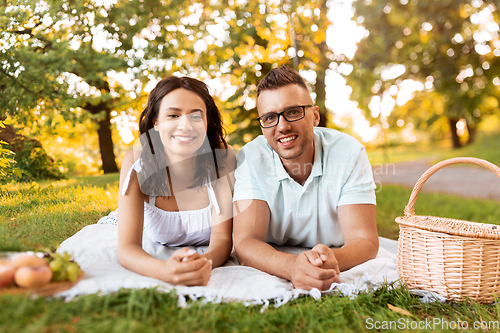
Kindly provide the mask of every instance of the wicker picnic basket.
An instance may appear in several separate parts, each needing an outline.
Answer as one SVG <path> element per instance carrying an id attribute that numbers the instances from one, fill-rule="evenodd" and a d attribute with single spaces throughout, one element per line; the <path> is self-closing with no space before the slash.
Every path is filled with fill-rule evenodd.
<path id="1" fill-rule="evenodd" d="M 414 206 L 420 190 L 428 178 L 440 169 L 446 166 L 459 163 L 470 163 L 482 166 L 492 171 L 500 178 L 500 168 L 487 161 L 475 158 L 464 157 L 445 160 L 438 163 L 427 170 L 416 183 L 404 212 L 404 216 L 395 218 L 400 228 L 397 257 L 398 261 L 398 272 L 404 283 L 411 289 L 432 291 L 453 301 L 461 301 L 468 298 L 483 303 L 490 303 L 494 301 L 493 295 L 500 295 L 500 226 L 440 217 L 415 215 Z"/>

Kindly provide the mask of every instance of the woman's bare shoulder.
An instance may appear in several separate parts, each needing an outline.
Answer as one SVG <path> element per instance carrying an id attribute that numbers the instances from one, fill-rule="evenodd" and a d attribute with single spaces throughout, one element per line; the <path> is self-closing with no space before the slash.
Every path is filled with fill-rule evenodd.
<path id="1" fill-rule="evenodd" d="M 124 157 L 122 161 L 121 170 L 122 173 L 128 173 L 128 172 L 134 163 L 140 158 L 142 150 L 140 149 L 134 149 L 130 151 L 124 156 Z"/>
<path id="2" fill-rule="evenodd" d="M 141 156 L 142 149 L 133 149 L 126 153 L 123 159 L 122 163 L 126 162 L 134 164 Z"/>

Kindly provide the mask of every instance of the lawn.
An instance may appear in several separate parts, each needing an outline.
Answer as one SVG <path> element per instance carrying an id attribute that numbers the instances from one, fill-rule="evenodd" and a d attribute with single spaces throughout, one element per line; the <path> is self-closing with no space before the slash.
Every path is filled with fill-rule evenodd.
<path id="1" fill-rule="evenodd" d="M 419 326 L 428 332 L 443 328 L 451 330 L 459 325 L 473 327 L 474 323 L 492 327 L 500 322 L 500 305 L 483 305 L 472 302 L 464 302 L 457 304 L 425 304 L 403 287 L 388 286 L 374 292 L 362 294 L 354 300 L 338 296 L 329 296 L 317 301 L 309 297 L 303 297 L 277 308 L 270 307 L 261 313 L 261 306 L 246 307 L 236 302 L 224 304 L 204 304 L 198 300 L 185 309 L 177 308 L 175 295 L 158 293 L 153 289 L 146 290 L 124 291 L 104 296 L 91 295 L 80 297 L 70 302 L 49 298 L 32 298 L 22 295 L 0 295 L 0 332 L 162 332 L 166 331 L 187 332 L 221 331 L 228 332 L 326 332 L 333 331 L 358 332 L 385 326 L 408 331 Z M 32 250 L 38 247 L 49 247 L 55 249 L 59 243 L 86 225 L 95 223 L 102 216 L 117 207 L 118 174 L 75 178 L 57 182 L 44 182 L 28 184 L 11 184 L 0 187 L 0 251 L 15 251 Z M 416 204 L 417 213 L 450 217 L 500 224 L 500 205 L 496 201 L 474 200 L 448 195 L 421 193 Z M 393 219 L 402 213 L 411 191 L 403 187 L 384 185 L 377 193 L 378 208 L 377 217 L 380 235 L 397 240 L 398 228 Z M 391 310 L 387 304 L 409 311 L 410 316 Z"/>
<path id="2" fill-rule="evenodd" d="M 484 159 L 490 161 L 500 167 L 500 131 L 495 132 L 485 133 L 479 131 L 477 140 L 473 144 L 460 148 L 462 149 L 447 151 L 441 158 L 448 158 L 462 156 L 470 156 Z"/>
<path id="3" fill-rule="evenodd" d="M 500 137 L 500 131 L 496 131 L 482 132 L 478 132 L 478 136 L 474 143 L 463 147 L 459 149 L 451 149 L 449 141 L 442 141 L 422 143 L 421 142 L 411 145 L 404 145 L 367 149 L 368 156 L 372 165 L 388 163 L 396 163 L 421 159 L 429 159 L 432 164 L 442 160 L 449 158 L 465 156 L 470 157 L 475 157 L 487 160 L 500 167 L 500 151 L 499 147 Z"/>

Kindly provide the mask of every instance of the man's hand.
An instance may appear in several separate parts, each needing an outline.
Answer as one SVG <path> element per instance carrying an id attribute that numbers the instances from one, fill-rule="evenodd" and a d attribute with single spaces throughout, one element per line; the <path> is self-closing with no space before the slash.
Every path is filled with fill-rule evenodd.
<path id="1" fill-rule="evenodd" d="M 332 249 L 327 246 L 323 244 L 318 244 L 310 250 L 316 252 L 316 254 L 311 254 L 310 261 L 314 260 L 314 262 L 320 262 L 316 259 L 320 257 L 321 263 L 318 267 L 326 269 L 334 269 L 337 273 L 338 276 L 340 273 L 339 265 L 336 257 Z M 317 253 L 317 258 L 316 256 Z"/>
<path id="2" fill-rule="evenodd" d="M 323 254 L 326 259 L 324 263 L 319 253 L 314 250 L 311 250 L 300 253 L 297 257 L 291 268 L 291 281 L 295 288 L 310 290 L 314 288 L 321 290 L 328 290 L 333 282 L 339 282 L 338 264 L 336 264 L 335 256 L 333 254 L 333 260 L 326 254 Z M 333 268 L 324 267 L 319 267 L 326 263 Z M 336 269 L 332 267 L 335 259 Z"/>

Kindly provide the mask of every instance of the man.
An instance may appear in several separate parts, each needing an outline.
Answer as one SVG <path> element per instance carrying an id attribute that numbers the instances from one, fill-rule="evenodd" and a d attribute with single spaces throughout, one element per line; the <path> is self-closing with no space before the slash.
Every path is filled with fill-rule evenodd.
<path id="1" fill-rule="evenodd" d="M 294 70 L 284 66 L 272 70 L 259 84 L 257 91 L 258 120 L 262 128 L 263 135 L 248 143 L 240 152 L 234 192 L 234 246 L 240 263 L 289 280 L 293 283 L 294 287 L 307 290 L 314 288 L 325 290 L 334 282 L 339 282 L 339 273 L 375 257 L 378 251 L 378 236 L 376 227 L 374 182 L 370 165 L 363 146 L 355 139 L 336 130 L 316 127 L 319 123 L 319 109 L 313 102 L 303 78 Z M 298 255 L 277 251 L 271 244 L 313 248 Z"/>

